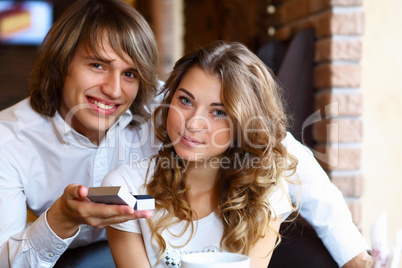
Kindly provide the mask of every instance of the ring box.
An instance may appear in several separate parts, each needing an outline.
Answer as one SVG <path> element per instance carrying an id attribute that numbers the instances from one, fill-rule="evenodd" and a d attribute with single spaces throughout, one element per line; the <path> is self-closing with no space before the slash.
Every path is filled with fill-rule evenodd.
<path id="1" fill-rule="evenodd" d="M 155 209 L 155 201 L 152 196 L 153 195 L 134 195 L 134 196 L 137 200 L 137 201 L 134 207 L 135 210 L 151 210 Z"/>
<path id="2" fill-rule="evenodd" d="M 110 204 L 119 205 L 128 205 L 136 210 L 150 210 L 155 208 L 155 201 L 152 197 L 152 195 L 132 195 L 127 189 L 120 186 L 110 186 L 106 187 L 88 187 L 88 193 L 87 198 L 92 201 L 98 203 Z"/>

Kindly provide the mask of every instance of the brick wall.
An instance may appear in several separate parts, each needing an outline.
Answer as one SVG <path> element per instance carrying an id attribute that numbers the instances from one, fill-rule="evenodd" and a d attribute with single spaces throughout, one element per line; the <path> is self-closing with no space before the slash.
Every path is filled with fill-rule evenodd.
<path id="1" fill-rule="evenodd" d="M 238 0 L 204 0 L 200 1 L 184 0 L 185 33 L 184 37 L 185 53 L 189 52 L 201 46 L 207 45 L 216 40 L 221 39 L 231 41 L 238 41 L 243 43 L 248 46 L 251 50 L 255 51 L 268 40 L 266 30 L 270 22 L 267 17 L 266 4 L 267 0 L 254 0 L 250 1 Z"/>
<path id="2" fill-rule="evenodd" d="M 277 40 L 285 40 L 290 38 L 301 30 L 313 27 L 316 31 L 316 45 L 314 79 L 316 115 L 313 120 L 313 137 L 317 144 L 313 150 L 320 163 L 327 172 L 332 181 L 342 192 L 351 210 L 354 222 L 359 226 L 361 222 L 361 204 L 360 199 L 363 188 L 363 180 L 361 172 L 362 110 L 362 99 L 360 89 L 361 80 L 360 75 L 361 69 L 360 64 L 362 43 L 361 39 L 364 29 L 364 20 L 362 8 L 362 0 L 272 0 L 275 12 L 270 16 L 274 24 L 274 31 L 270 31 Z"/>
<path id="3" fill-rule="evenodd" d="M 0 48 L 0 111 L 16 103 L 26 97 L 28 93 L 30 75 L 37 56 L 37 47 L 29 46 L 13 46 L 1 45 Z"/>

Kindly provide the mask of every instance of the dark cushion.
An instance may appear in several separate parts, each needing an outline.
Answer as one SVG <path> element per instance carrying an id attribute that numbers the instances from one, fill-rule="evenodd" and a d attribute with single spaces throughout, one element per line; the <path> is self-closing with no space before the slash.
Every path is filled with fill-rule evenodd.
<path id="1" fill-rule="evenodd" d="M 90 245 L 67 250 L 59 259 L 54 267 L 59 268 L 86 268 L 90 267 L 103 268 L 112 268 L 116 267 L 114 263 L 110 249 L 107 241 L 102 241 Z"/>

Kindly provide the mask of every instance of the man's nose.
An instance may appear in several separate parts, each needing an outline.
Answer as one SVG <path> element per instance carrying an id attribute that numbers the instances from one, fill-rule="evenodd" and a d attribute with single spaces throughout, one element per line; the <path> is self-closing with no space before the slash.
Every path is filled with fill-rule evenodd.
<path id="1" fill-rule="evenodd" d="M 102 93 L 110 97 L 111 98 L 115 99 L 121 96 L 122 91 L 121 88 L 120 74 L 112 73 L 108 75 L 107 76 L 102 86 Z"/>

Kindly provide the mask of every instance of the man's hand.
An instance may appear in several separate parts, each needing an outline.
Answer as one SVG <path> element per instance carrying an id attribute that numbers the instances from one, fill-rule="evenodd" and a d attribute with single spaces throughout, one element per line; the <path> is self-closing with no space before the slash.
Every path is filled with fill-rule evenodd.
<path id="1" fill-rule="evenodd" d="M 137 211 L 128 206 L 120 205 L 109 205 L 91 202 L 87 199 L 88 189 L 84 186 L 75 184 L 71 184 L 66 187 L 62 196 L 57 199 L 47 212 L 47 220 L 50 227 L 60 238 L 64 239 L 72 236 L 78 231 L 80 224 L 86 224 L 93 227 L 102 228 L 114 224 L 140 218 L 148 218 L 152 216 L 152 211 L 147 210 L 141 211 Z"/>
<path id="2" fill-rule="evenodd" d="M 373 258 L 365 251 L 364 251 L 352 259 L 343 266 L 343 268 L 372 268 L 373 266 Z"/>

